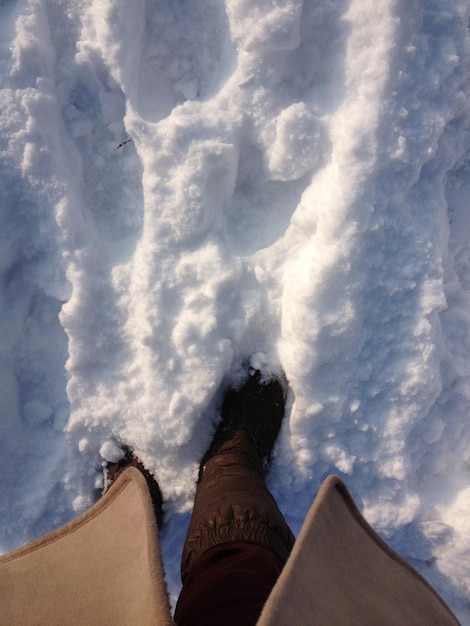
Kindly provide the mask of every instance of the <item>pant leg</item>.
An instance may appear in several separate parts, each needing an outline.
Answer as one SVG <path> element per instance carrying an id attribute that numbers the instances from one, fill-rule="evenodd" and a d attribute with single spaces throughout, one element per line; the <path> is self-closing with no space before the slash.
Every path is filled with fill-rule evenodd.
<path id="1" fill-rule="evenodd" d="M 251 626 L 256 624 L 267 599 L 282 570 L 283 562 L 269 549 L 260 545 L 244 542 L 230 542 L 211 548 L 195 561 L 190 568 L 177 604 L 174 618 L 177 626 L 189 626 L 205 624 L 203 626 Z"/>
<path id="2" fill-rule="evenodd" d="M 204 590 L 204 611 L 209 616 L 213 610 L 220 616 L 220 604 L 216 589 L 230 585 L 238 587 L 242 593 L 231 594 L 224 592 L 225 619 L 218 623 L 224 623 L 232 613 L 239 611 L 243 603 L 257 605 L 256 611 L 262 606 L 288 557 L 295 541 L 294 537 L 275 501 L 265 484 L 261 462 L 255 449 L 241 433 L 221 447 L 218 453 L 208 461 L 197 488 L 193 512 L 183 551 L 181 571 L 183 587 L 178 615 L 179 619 L 190 619 L 202 602 L 193 591 L 198 586 Z M 249 579 L 253 585 L 256 602 L 249 596 Z M 180 624 L 190 624 L 189 620 Z"/>
<path id="3" fill-rule="evenodd" d="M 295 539 L 272 495 L 266 487 L 261 462 L 253 446 L 249 443 L 244 435 L 241 433 L 221 447 L 220 451 L 208 461 L 197 488 L 193 511 L 183 551 L 181 573 L 183 584 L 190 565 L 207 550 L 223 543 L 234 541 L 247 541 L 264 546 L 272 550 L 284 564 L 294 544 Z"/>

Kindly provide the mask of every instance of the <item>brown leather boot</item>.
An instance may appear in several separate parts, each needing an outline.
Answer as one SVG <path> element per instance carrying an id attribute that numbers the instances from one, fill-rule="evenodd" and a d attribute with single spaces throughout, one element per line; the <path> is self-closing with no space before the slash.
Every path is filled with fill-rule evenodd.
<path id="1" fill-rule="evenodd" d="M 227 542 L 244 541 L 259 544 L 272 550 L 284 564 L 294 544 L 295 539 L 273 497 L 265 485 L 264 472 L 281 425 L 285 406 L 284 387 L 279 379 L 273 378 L 263 381 L 259 372 L 254 372 L 240 390 L 231 389 L 227 392 L 221 411 L 222 418 L 211 445 L 201 461 L 200 474 L 193 511 L 183 551 L 181 574 L 184 583 L 190 565 L 208 549 Z"/>

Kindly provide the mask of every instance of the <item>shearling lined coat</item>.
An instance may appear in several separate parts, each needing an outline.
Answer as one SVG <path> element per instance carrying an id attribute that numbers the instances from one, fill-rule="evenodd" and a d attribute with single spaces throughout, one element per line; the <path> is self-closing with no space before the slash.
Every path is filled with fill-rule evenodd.
<path id="1" fill-rule="evenodd" d="M 0 559 L 0 623 L 11 626 L 54 625 L 164 626 L 173 624 L 165 583 L 156 524 L 145 480 L 137 469 L 130 467 L 120 476 L 101 500 L 89 510 L 68 524 Z M 259 626 L 331 626 L 399 625 L 454 626 L 459 623 L 441 598 L 415 570 L 384 543 L 362 517 L 342 481 L 333 475 L 324 482 L 311 508 L 284 568 L 265 605 L 258 622 Z"/>

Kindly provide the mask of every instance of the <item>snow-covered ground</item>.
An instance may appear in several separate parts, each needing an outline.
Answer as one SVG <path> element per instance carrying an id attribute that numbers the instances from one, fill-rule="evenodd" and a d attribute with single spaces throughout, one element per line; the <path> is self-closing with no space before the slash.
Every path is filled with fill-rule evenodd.
<path id="1" fill-rule="evenodd" d="M 119 441 L 132 445 L 158 479 L 166 500 L 164 558 L 172 597 L 178 594 L 181 547 L 191 508 L 198 461 L 212 437 L 218 400 L 229 373 L 250 353 L 274 367 L 281 363 L 290 382 L 289 410 L 268 481 L 296 533 L 323 478 L 331 472 L 342 475 L 372 526 L 434 585 L 465 625 L 470 623 L 470 12 L 469 0 L 199 0 L 0 0 L 0 317 L 1 551 L 10 550 L 78 515 L 97 498 L 102 458 L 113 458 Z"/>

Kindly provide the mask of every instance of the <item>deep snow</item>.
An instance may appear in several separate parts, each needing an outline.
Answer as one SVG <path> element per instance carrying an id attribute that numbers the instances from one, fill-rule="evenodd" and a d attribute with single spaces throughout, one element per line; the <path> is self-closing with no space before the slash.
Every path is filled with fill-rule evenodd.
<path id="1" fill-rule="evenodd" d="M 263 352 L 269 368 L 282 364 L 290 383 L 289 409 L 268 481 L 296 533 L 321 482 L 328 473 L 341 474 L 372 525 L 437 588 L 464 624 L 470 624 L 470 13 L 468 0 L 205 0 L 80 0 L 0 0 L 0 314 L 2 477 L 0 508 L 1 548 L 4 553 L 74 517 L 93 503 L 100 485 L 102 459 L 114 457 L 118 441 L 132 445 L 159 481 L 166 500 L 164 558 L 172 597 L 178 595 L 181 546 L 191 507 L 198 460 L 212 437 L 218 401 L 228 376 L 246 355 Z"/>

